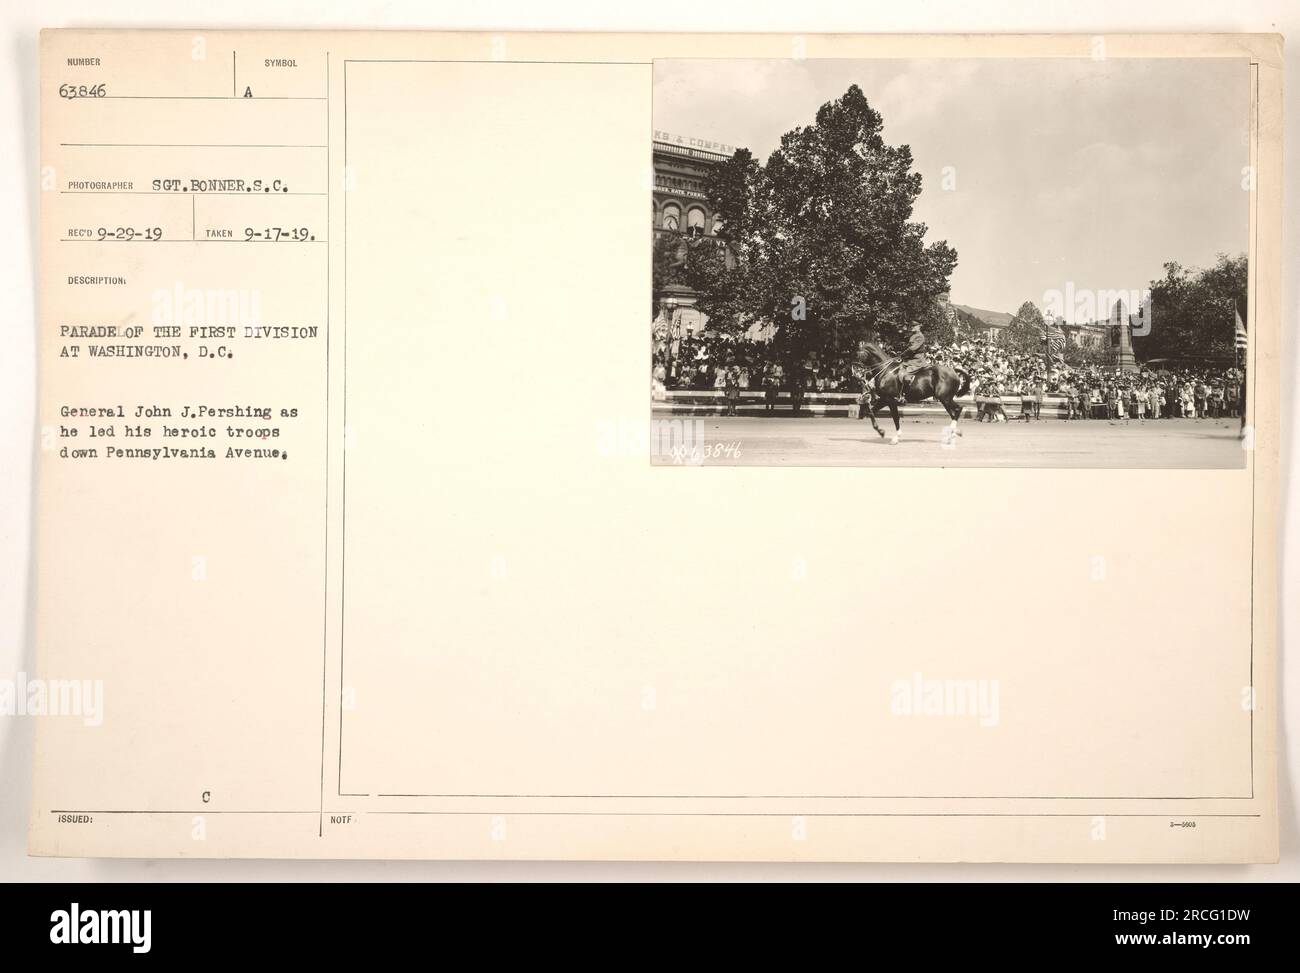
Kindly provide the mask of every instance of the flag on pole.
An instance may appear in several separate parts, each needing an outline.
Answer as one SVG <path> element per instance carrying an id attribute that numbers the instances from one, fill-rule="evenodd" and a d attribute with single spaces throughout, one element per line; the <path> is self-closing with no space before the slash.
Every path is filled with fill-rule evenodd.
<path id="1" fill-rule="evenodd" d="M 1246 351 L 1248 347 L 1248 338 L 1246 329 L 1242 321 L 1239 311 L 1234 304 L 1235 334 L 1235 346 L 1238 351 Z"/>
<path id="2" fill-rule="evenodd" d="M 1052 364 L 1063 364 L 1063 355 L 1066 339 L 1063 331 L 1054 319 L 1050 319 L 1045 326 L 1049 368 Z"/>

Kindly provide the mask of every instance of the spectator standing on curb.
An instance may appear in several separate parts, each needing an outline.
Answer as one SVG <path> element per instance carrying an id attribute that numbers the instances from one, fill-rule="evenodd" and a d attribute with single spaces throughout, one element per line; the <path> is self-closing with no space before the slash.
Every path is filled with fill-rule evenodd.
<path id="1" fill-rule="evenodd" d="M 726 369 L 724 379 L 724 391 L 725 407 L 724 416 L 737 416 L 737 407 L 739 396 L 739 390 L 740 378 L 739 369 L 733 364 Z"/>

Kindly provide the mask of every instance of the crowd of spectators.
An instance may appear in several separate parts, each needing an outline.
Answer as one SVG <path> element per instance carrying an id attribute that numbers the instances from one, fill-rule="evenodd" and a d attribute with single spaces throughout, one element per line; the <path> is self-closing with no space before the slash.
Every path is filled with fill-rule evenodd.
<path id="1" fill-rule="evenodd" d="M 802 391 L 862 391 L 861 382 L 855 378 L 850 361 L 834 362 L 813 356 L 799 369 L 770 361 L 771 343 L 750 338 L 706 332 L 686 335 L 674 343 L 675 354 L 669 355 L 666 348 L 655 356 L 654 379 L 665 388 L 688 390 L 725 389 L 729 377 L 742 390 L 775 389 L 788 392 L 797 387 Z"/>
<path id="2" fill-rule="evenodd" d="M 1214 418 L 1239 415 L 1242 374 L 1235 368 L 1207 367 L 1139 367 L 1139 371 L 1125 371 L 1117 367 L 1094 364 L 1071 366 L 1058 362 L 1048 369 L 1045 353 L 1019 353 L 985 337 L 931 347 L 930 360 L 964 368 L 972 375 L 972 392 L 979 407 L 977 419 L 1005 420 L 1006 414 L 999 400 L 1008 396 L 1020 399 L 1023 418 L 1039 417 L 1044 394 L 1057 394 L 1066 398 L 1067 418 L 1145 419 L 1150 418 Z"/>
<path id="3" fill-rule="evenodd" d="M 1020 399 L 1022 419 L 1039 417 L 1045 394 L 1064 396 L 1068 418 L 1144 419 L 1149 418 L 1213 418 L 1239 415 L 1242 375 L 1237 369 L 1216 367 L 1141 368 L 1135 372 L 1104 365 L 1069 366 L 1059 362 L 1048 368 L 1044 352 L 1021 353 L 984 336 L 928 346 L 923 359 L 962 368 L 969 373 L 979 419 L 1006 421 L 1004 398 Z M 861 373 L 850 360 L 836 361 L 813 356 L 799 367 L 769 361 L 771 344 L 746 337 L 708 333 L 683 336 L 668 355 L 666 346 L 656 349 L 653 378 L 657 397 L 667 389 L 724 391 L 730 413 L 741 394 L 763 390 L 768 409 L 773 408 L 778 394 L 783 391 L 800 400 L 809 392 L 862 392 Z"/>

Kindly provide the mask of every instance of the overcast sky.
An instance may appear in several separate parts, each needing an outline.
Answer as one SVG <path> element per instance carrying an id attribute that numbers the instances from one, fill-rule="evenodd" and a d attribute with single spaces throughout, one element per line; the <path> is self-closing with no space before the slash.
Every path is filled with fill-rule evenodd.
<path id="1" fill-rule="evenodd" d="M 912 217 L 928 224 L 927 241 L 947 239 L 960 256 L 950 289 L 953 302 L 1013 313 L 1025 299 L 1041 305 L 1048 289 L 1139 290 L 1161 274 L 1164 261 L 1207 267 L 1219 252 L 1241 253 L 1247 250 L 1248 193 L 1242 190 L 1243 167 L 1249 164 L 1249 69 L 1245 59 L 1087 60 L 676 60 L 655 62 L 654 129 L 747 147 L 764 163 L 784 132 L 813 121 L 817 108 L 857 83 L 883 119 L 886 143 L 909 144 L 925 185 Z M 955 191 L 941 189 L 947 166 L 955 169 Z"/>

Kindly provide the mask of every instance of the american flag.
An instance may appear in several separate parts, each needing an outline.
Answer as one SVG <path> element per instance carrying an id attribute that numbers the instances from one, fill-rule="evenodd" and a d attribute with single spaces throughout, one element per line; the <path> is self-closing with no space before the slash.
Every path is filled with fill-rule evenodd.
<path id="1" fill-rule="evenodd" d="M 1235 346 L 1238 351 L 1245 351 L 1248 347 L 1248 339 L 1247 332 L 1242 320 L 1238 309 L 1234 305 L 1235 333 Z"/>
<path id="2" fill-rule="evenodd" d="M 1046 338 L 1049 358 L 1050 360 L 1059 362 L 1063 360 L 1063 354 L 1065 346 L 1065 334 L 1054 319 L 1045 325 Z"/>

